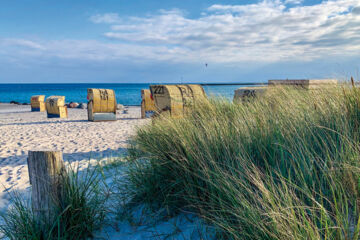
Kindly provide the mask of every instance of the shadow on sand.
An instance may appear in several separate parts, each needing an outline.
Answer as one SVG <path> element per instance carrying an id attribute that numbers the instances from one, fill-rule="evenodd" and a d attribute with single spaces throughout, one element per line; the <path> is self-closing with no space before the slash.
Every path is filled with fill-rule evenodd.
<path id="1" fill-rule="evenodd" d="M 115 150 L 109 149 L 102 151 L 81 152 L 71 153 L 63 153 L 63 157 L 64 161 L 68 163 L 72 163 L 79 162 L 84 163 L 84 161 L 95 160 L 100 160 L 105 159 L 109 161 L 114 160 L 125 157 L 127 154 L 127 148 L 119 148 Z M 9 186 L 5 189 L 3 184 L 0 188 L 0 213 L 6 211 L 9 206 L 12 200 L 14 194 L 16 194 L 25 200 L 30 199 L 31 191 L 30 185 L 24 189 L 17 189 L 16 183 L 15 185 Z M 7 181 L 16 181 L 15 179 L 21 180 L 19 178 L 25 176 L 19 176 L 14 172 L 12 168 L 17 167 L 22 165 L 27 164 L 27 154 L 18 155 L 12 156 L 5 158 L 0 158 L 0 168 L 3 169 L 11 168 L 7 172 L 12 172 Z M 79 167 L 79 173 L 83 172 L 86 170 Z"/>
<path id="2" fill-rule="evenodd" d="M 39 125 L 53 123 L 59 123 L 72 122 L 76 123 L 77 122 L 88 122 L 88 120 L 68 120 L 64 119 L 66 120 L 48 121 L 34 122 L 18 123 L 12 123 L 4 124 L 0 124 L 0 126 L 8 126 L 15 125 L 13 126 L 30 125 Z"/>
<path id="3" fill-rule="evenodd" d="M 113 149 L 108 148 L 107 150 L 101 151 L 78 152 L 70 153 L 63 153 L 63 159 L 65 162 L 69 162 L 71 163 L 77 161 L 81 161 L 95 159 L 95 160 L 120 158 L 125 157 L 127 154 L 127 148 L 123 148 Z M 4 169 L 4 168 L 9 167 L 15 167 L 20 165 L 27 164 L 27 160 L 28 154 L 23 154 L 21 155 L 15 155 L 3 158 L 0 158 L 0 167 Z M 58 151 L 54 149 L 53 151 Z"/>
<path id="4" fill-rule="evenodd" d="M 1 124 L 0 122 L 0 126 L 12 126 L 31 125 L 38 125 L 56 123 L 73 123 L 84 122 L 88 122 L 92 123 L 93 122 L 86 120 L 88 119 L 75 120 L 71 120 L 61 119 L 63 120 L 45 121 L 34 122 L 18 123 L 13 123 Z M 137 118 L 136 117 L 132 118 L 118 118 L 115 120 L 141 120 L 141 118 Z M 111 121 L 101 121 L 104 122 L 113 122 Z M 100 122 L 95 122 L 98 123 Z"/>

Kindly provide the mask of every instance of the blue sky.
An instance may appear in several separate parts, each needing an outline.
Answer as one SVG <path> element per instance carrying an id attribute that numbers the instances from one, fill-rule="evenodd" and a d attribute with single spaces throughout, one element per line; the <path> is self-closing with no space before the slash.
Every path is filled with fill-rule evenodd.
<path id="1" fill-rule="evenodd" d="M 351 75 L 358 76 L 360 69 L 360 0 L 263 0 L 259 1 L 245 0 L 228 0 L 224 1 L 208 0 L 134 0 L 130 1 L 116 0 L 51 1 L 39 0 L 2 0 L 0 4 L 0 83 L 92 82 L 262 82 L 276 78 L 345 78 Z"/>

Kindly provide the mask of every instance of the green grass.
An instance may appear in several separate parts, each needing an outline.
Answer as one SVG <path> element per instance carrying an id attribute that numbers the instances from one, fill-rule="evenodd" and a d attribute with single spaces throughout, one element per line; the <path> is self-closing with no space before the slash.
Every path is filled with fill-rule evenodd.
<path id="1" fill-rule="evenodd" d="M 271 92 L 265 97 L 235 104 L 220 99 L 198 104 L 191 114 L 182 119 L 162 118 L 145 127 L 139 129 L 132 142 L 129 154 L 131 162 L 126 183 L 127 192 L 134 202 L 146 202 L 156 208 L 164 207 L 173 212 L 185 210 L 194 212 L 216 227 L 220 239 L 359 239 L 360 223 L 359 219 L 360 167 L 359 137 L 360 115 L 360 90 L 347 86 L 339 89 L 309 91 L 286 89 L 278 89 Z"/>
<path id="2" fill-rule="evenodd" d="M 108 196 L 99 167 L 92 168 L 88 168 L 82 172 L 77 169 L 68 169 L 62 180 L 62 201 L 57 202 L 54 211 L 56 213 L 50 220 L 46 219 L 38 219 L 32 210 L 31 206 L 31 202 L 24 200 L 17 194 L 12 194 L 12 204 L 8 211 L 0 216 L 3 223 L 0 227 L 0 234 L 4 239 L 15 240 L 72 240 L 87 239 L 93 237 L 93 233 L 104 225 L 104 221 L 107 210 L 107 203 Z"/>

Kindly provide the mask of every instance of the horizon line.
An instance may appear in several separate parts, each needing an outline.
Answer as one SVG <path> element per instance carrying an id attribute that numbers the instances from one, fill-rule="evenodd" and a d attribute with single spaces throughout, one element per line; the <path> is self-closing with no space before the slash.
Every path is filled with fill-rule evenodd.
<path id="1" fill-rule="evenodd" d="M 221 85 L 266 85 L 269 83 L 265 82 L 241 82 L 243 83 L 235 82 L 229 82 L 221 83 L 217 82 L 211 83 L 191 82 L 173 83 L 165 83 L 167 82 L 159 83 L 119 83 L 113 82 L 115 83 L 110 82 L 104 83 L 92 82 L 86 83 L 82 82 L 76 83 L 67 83 L 63 82 L 55 83 L 51 82 L 53 83 L 0 83 L 0 85 L 4 85 L 6 84 L 11 85 L 9 84 L 16 85 L 25 84 L 23 85 L 32 84 L 70 84 L 68 85 L 75 84 L 131 84 L 138 85 L 142 84 L 159 85 L 164 85 L 162 84 L 171 85 L 175 85 L 192 84 L 196 84 L 204 86 L 209 86 L 214 85 L 212 86 Z"/>

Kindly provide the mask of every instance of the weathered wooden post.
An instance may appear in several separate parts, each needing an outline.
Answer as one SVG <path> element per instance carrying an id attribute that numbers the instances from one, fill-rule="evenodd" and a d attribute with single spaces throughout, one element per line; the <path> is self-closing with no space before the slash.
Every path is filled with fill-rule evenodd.
<path id="1" fill-rule="evenodd" d="M 145 109 L 146 105 L 145 107 L 145 102 L 146 101 L 142 100 L 141 105 L 141 117 L 142 119 L 146 118 L 146 113 Z"/>
<path id="2" fill-rule="evenodd" d="M 35 215 L 39 220 L 44 219 L 47 221 L 51 219 L 55 213 L 53 212 L 61 199 L 62 185 L 62 181 L 64 178 L 65 168 L 61 152 L 43 151 L 29 151 L 28 158 L 28 167 L 30 183 L 32 186 L 32 207 Z"/>

